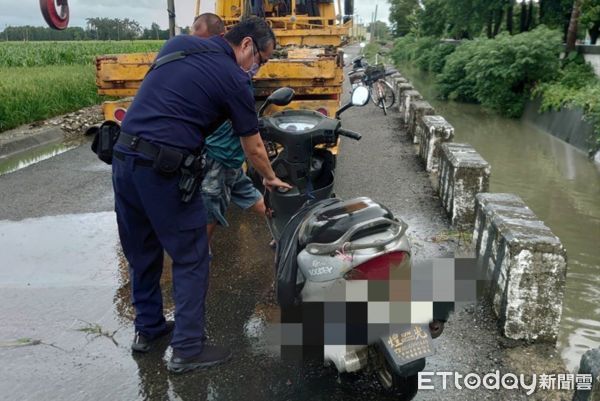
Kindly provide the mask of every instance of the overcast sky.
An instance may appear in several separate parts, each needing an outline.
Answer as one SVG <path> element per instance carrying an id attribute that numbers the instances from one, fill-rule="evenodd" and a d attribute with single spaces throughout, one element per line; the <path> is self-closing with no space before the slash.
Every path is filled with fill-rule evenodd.
<path id="1" fill-rule="evenodd" d="M 166 10 L 167 0 L 68 0 L 70 9 L 71 19 L 70 26 L 85 26 L 85 18 L 92 17 L 128 18 L 138 21 L 143 26 L 149 27 L 152 22 L 158 22 L 161 27 L 166 28 L 169 24 Z M 26 25 L 41 26 L 45 24 L 39 8 L 39 0 L 0 0 L 0 31 L 8 25 Z M 389 5 L 386 0 L 355 0 L 355 10 L 365 21 L 370 22 L 372 13 L 376 10 L 374 5 L 378 4 L 378 19 L 388 23 Z M 193 19 L 195 0 L 175 0 L 177 24 L 181 26 L 190 25 Z M 214 0 L 201 0 L 201 11 L 214 11 Z"/>

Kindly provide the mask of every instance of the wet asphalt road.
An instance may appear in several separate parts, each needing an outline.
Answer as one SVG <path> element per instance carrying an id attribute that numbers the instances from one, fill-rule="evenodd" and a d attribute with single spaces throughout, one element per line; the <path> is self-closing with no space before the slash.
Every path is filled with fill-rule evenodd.
<path id="1" fill-rule="evenodd" d="M 208 334 L 211 341 L 230 345 L 235 355 L 231 362 L 211 370 L 174 377 L 166 372 L 166 361 L 170 356 L 166 343 L 150 355 L 133 357 L 129 349 L 133 328 L 126 264 L 120 253 L 115 221 L 109 168 L 93 157 L 86 143 L 78 148 L 0 178 L 0 318 L 0 399 L 13 400 L 206 400 L 292 400 L 399 399 L 383 395 L 371 377 L 359 374 L 339 378 L 332 368 L 310 365 L 302 367 L 281 361 L 265 344 L 260 332 L 266 322 L 276 321 L 277 309 L 273 304 L 271 291 L 273 256 L 266 227 L 260 218 L 232 209 L 229 215 L 231 228 L 219 230 L 216 235 L 207 310 Z M 409 223 L 414 255 L 417 260 L 451 255 L 456 243 L 434 240 L 435 236 L 446 230 L 448 222 L 407 138 L 400 131 L 396 113 L 386 117 L 370 103 L 367 107 L 350 109 L 343 117 L 344 127 L 363 133 L 362 142 L 344 141 L 341 148 L 336 186 L 337 195 L 344 198 L 367 195 L 383 203 Z M 498 357 L 500 351 L 493 333 L 492 322 L 472 311 L 458 313 L 442 337 L 435 342 L 437 355 L 429 359 L 426 370 L 478 371 L 486 373 L 501 367 Z M 521 394 L 439 391 L 420 391 L 416 400 L 524 399 Z M 163 290 L 167 317 L 172 316 L 170 271 L 167 263 L 163 277 Z"/>

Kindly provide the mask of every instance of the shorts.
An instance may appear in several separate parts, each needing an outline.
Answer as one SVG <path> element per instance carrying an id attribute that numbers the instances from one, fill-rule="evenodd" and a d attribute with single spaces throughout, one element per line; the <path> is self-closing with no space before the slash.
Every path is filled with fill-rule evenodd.
<path id="1" fill-rule="evenodd" d="M 206 170 L 201 189 L 203 201 L 207 210 L 208 220 L 208 224 L 212 224 L 217 223 L 225 227 L 230 226 L 224 216 L 229 205 L 232 202 L 242 209 L 248 209 L 258 202 L 262 197 L 261 193 L 255 188 L 251 180 L 244 172 L 241 168 L 230 168 L 224 165 L 220 162 L 209 157 L 206 157 Z"/>

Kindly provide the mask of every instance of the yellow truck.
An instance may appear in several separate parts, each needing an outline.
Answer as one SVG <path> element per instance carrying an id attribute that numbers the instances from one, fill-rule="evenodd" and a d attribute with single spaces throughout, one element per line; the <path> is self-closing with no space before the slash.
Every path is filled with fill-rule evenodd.
<path id="1" fill-rule="evenodd" d="M 264 100 L 277 88 L 285 86 L 293 88 L 296 94 L 295 101 L 285 108 L 299 108 L 316 110 L 332 117 L 340 105 L 343 83 L 343 53 L 339 48 L 347 38 L 352 25 L 352 20 L 346 16 L 347 21 L 341 17 L 341 12 L 335 10 L 341 10 L 340 0 L 293 0 L 215 0 L 215 13 L 223 19 L 227 27 L 234 25 L 245 15 L 258 15 L 265 18 L 275 32 L 280 47 L 276 52 L 276 57 L 263 66 L 254 79 L 255 95 L 257 102 Z M 99 94 L 117 97 L 130 97 L 118 101 L 106 102 L 103 106 L 105 119 L 121 122 L 125 116 L 128 105 L 139 87 L 157 53 L 137 53 L 99 56 L 96 60 L 96 81 Z M 352 0 L 345 0 L 346 14 L 352 14 Z M 200 0 L 196 4 L 196 16 L 200 9 Z M 271 106 L 270 112 L 278 111 L 276 106 Z"/>

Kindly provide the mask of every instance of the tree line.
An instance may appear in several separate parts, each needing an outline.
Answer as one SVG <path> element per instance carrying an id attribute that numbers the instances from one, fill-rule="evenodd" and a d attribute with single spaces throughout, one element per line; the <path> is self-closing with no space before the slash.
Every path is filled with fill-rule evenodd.
<path id="1" fill-rule="evenodd" d="M 482 35 L 493 38 L 503 31 L 512 34 L 527 32 L 539 25 L 544 25 L 562 32 L 566 43 L 570 35 L 573 42 L 576 37 L 583 38 L 587 32 L 593 45 L 600 34 L 600 0 L 540 0 L 536 3 L 532 0 L 388 0 L 390 4 L 390 18 L 395 36 L 404 36 L 410 32 L 425 36 L 445 37 L 457 39 L 472 39 Z"/>
<path id="2" fill-rule="evenodd" d="M 157 23 L 153 22 L 149 28 L 143 27 L 136 21 L 127 18 L 123 19 L 115 18 L 86 18 L 86 27 L 69 27 L 64 30 L 60 31 L 55 30 L 48 27 L 28 26 L 7 26 L 0 34 L 0 40 L 5 41 L 67 41 L 90 40 L 135 40 L 139 39 L 148 40 L 165 40 L 169 38 L 169 33 L 168 29 L 161 29 Z M 182 28 L 182 33 L 189 33 L 189 27 Z"/>

